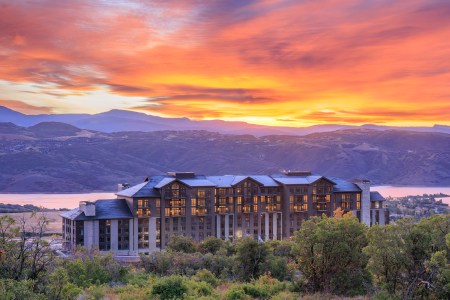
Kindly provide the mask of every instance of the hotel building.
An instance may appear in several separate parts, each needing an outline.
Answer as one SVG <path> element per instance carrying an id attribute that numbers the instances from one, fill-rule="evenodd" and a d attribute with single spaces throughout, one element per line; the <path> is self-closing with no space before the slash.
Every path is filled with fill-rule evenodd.
<path id="1" fill-rule="evenodd" d="M 142 183 L 131 187 L 125 184 L 120 184 L 117 199 L 99 200 L 92 202 L 80 202 L 80 207 L 62 214 L 64 248 L 71 252 L 76 246 L 97 247 L 101 251 L 113 251 L 117 255 L 135 255 L 163 250 L 173 235 L 188 235 L 198 242 L 210 236 L 231 240 L 244 236 L 250 236 L 260 240 L 279 240 L 288 238 L 301 227 L 302 222 L 313 216 L 333 216 L 333 212 L 339 208 L 346 212 L 352 212 L 361 222 L 370 225 L 388 223 L 388 213 L 384 205 L 385 199 L 377 192 L 370 192 L 370 181 L 364 180 L 346 181 L 338 178 L 316 175 L 309 172 L 287 172 L 281 174 L 267 175 L 237 175 L 209 176 L 197 175 L 191 172 L 171 172 L 166 175 L 149 177 Z"/>

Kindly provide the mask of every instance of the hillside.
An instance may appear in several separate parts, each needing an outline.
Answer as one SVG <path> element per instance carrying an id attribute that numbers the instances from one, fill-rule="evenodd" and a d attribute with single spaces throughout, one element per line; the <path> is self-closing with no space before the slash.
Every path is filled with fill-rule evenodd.
<path id="1" fill-rule="evenodd" d="M 0 192 L 68 192 L 113 191 L 119 182 L 137 183 L 147 176 L 175 170 L 194 171 L 200 174 L 270 174 L 286 169 L 312 170 L 317 173 L 349 179 L 365 177 L 376 184 L 417 185 L 450 185 L 450 135 L 438 133 L 424 133 L 400 131 L 379 131 L 364 129 L 345 130 L 328 133 L 317 133 L 305 136 L 275 136 L 256 137 L 249 135 L 227 135 L 203 131 L 173 131 L 105 133 L 83 130 L 60 123 L 48 123 L 26 128 L 7 123 L 0 123 Z"/>

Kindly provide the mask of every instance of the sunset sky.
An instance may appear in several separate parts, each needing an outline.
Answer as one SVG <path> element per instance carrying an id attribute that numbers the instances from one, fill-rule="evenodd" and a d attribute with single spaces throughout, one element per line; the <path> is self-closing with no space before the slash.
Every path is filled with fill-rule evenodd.
<path id="1" fill-rule="evenodd" d="M 0 1 L 0 105 L 26 113 L 95 113 L 116 109 L 134 110 L 160 116 L 241 121 L 258 124 L 286 126 L 303 126 L 332 123 L 349 124 L 421 125 L 450 124 L 450 0 L 316 0 L 279 1 L 275 0 L 197 1 L 190 0 L 170 1 L 43 1 Z"/>

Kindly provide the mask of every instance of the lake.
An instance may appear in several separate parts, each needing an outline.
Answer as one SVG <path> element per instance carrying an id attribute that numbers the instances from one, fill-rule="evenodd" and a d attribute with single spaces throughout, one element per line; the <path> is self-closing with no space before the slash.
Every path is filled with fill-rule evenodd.
<path id="1" fill-rule="evenodd" d="M 80 201 L 90 201 L 100 199 L 112 199 L 116 198 L 115 193 L 88 193 L 84 194 L 0 194 L 0 203 L 25 205 L 26 204 L 31 204 L 44 207 L 57 209 L 62 208 L 67 208 L 71 209 L 77 207 Z M 373 186 L 370 190 L 380 192 L 385 197 L 391 196 L 394 197 L 398 197 L 411 195 L 415 195 L 443 193 L 450 195 L 450 187 L 419 187 L 415 186 L 407 187 L 383 186 Z M 450 204 L 450 197 L 442 198 L 445 203 Z"/>
<path id="2" fill-rule="evenodd" d="M 377 191 L 385 197 L 400 197 L 412 195 L 433 194 L 443 193 L 449 195 L 450 195 L 450 187 L 423 187 L 411 186 L 407 187 L 403 186 L 404 187 L 388 186 L 373 186 L 370 191 Z M 436 198 L 438 199 L 442 199 L 443 202 L 450 205 L 450 197 L 445 197 L 443 198 Z"/>
<path id="3" fill-rule="evenodd" d="M 21 205 L 30 204 L 37 206 L 42 206 L 46 208 L 57 209 L 63 208 L 67 208 L 71 209 L 77 207 L 80 201 L 89 201 L 101 199 L 115 199 L 116 197 L 114 193 L 87 193 L 85 194 L 0 194 L 0 203 L 11 204 L 17 204 Z"/>

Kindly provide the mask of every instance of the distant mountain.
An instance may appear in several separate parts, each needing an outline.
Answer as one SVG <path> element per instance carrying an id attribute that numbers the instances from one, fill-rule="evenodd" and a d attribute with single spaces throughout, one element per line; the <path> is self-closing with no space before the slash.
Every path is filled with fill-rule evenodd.
<path id="1" fill-rule="evenodd" d="M 299 170 L 310 170 L 317 173 L 349 179 L 366 178 L 377 184 L 450 186 L 450 135 L 441 133 L 415 132 L 391 130 L 351 129 L 300 136 L 276 135 L 257 137 L 250 135 L 234 135 L 200 131 L 117 132 L 109 133 L 80 129 L 63 123 L 43 123 L 26 128 L 9 123 L 0 123 L 0 192 L 77 192 L 114 191 L 118 182 L 138 183 L 149 175 L 160 174 L 170 171 L 192 171 L 202 174 L 270 174 L 279 172 L 284 169 Z"/>
<path id="2" fill-rule="evenodd" d="M 17 125 L 27 127 L 35 125 L 42 122 L 60 122 L 69 124 L 79 128 L 110 133 L 114 132 L 137 131 L 147 132 L 167 130 L 206 130 L 226 134 L 250 134 L 255 136 L 274 135 L 305 135 L 318 132 L 328 132 L 337 130 L 357 128 L 365 128 L 377 130 L 402 130 L 424 132 L 435 132 L 450 133 L 450 126 L 440 125 L 436 125 L 433 127 L 397 127 L 381 126 L 368 124 L 361 127 L 357 126 L 343 125 L 318 125 L 307 127 L 282 127 L 266 126 L 250 124 L 243 122 L 231 122 L 219 120 L 214 120 L 194 121 L 187 118 L 164 118 L 131 111 L 119 110 L 113 110 L 106 112 L 92 115 L 88 114 L 52 114 L 30 115 L 23 114 L 4 107 L 0 107 L 0 122 L 10 122 Z"/>

